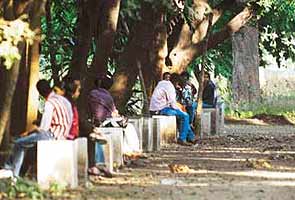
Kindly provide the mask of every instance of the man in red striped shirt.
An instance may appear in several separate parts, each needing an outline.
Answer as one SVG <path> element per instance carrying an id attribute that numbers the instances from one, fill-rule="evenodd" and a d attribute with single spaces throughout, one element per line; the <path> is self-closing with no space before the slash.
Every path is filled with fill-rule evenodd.
<path id="1" fill-rule="evenodd" d="M 40 125 L 37 129 L 33 130 L 30 135 L 20 138 L 15 141 L 15 145 L 12 153 L 9 158 L 4 165 L 4 169 L 0 170 L 0 178 L 5 178 L 14 176 L 18 177 L 23 161 L 26 148 L 27 149 L 36 146 L 37 142 L 43 140 L 66 139 L 68 135 L 71 128 L 73 117 L 72 107 L 70 102 L 64 97 L 53 92 L 49 85 L 49 82 L 45 80 L 40 80 L 37 84 L 37 88 L 41 96 L 43 96 L 46 100 L 42 117 Z"/>

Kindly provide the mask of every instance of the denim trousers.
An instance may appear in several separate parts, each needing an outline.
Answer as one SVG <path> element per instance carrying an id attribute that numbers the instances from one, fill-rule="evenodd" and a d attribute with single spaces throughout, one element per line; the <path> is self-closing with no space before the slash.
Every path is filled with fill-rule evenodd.
<path id="1" fill-rule="evenodd" d="M 48 131 L 38 130 L 40 131 L 33 131 L 30 135 L 16 139 L 12 152 L 9 157 L 7 161 L 5 162 L 4 167 L 6 169 L 12 170 L 14 174 L 14 176 L 19 176 L 20 170 L 23 163 L 24 156 L 26 150 L 32 148 L 36 146 L 38 141 L 45 140 L 53 140 L 54 138 L 52 133 Z"/>
<path id="2" fill-rule="evenodd" d="M 101 144 L 97 142 L 95 142 L 95 164 L 104 164 L 105 162 L 104 153 L 103 149 L 102 144 Z"/>
<path id="3" fill-rule="evenodd" d="M 161 115 L 176 116 L 176 117 L 179 122 L 180 127 L 179 128 L 179 137 L 178 139 L 182 141 L 190 140 L 194 140 L 195 136 L 190 126 L 189 119 L 189 115 L 186 113 L 178 109 L 176 109 L 169 107 L 163 108 L 160 112 Z"/>
<path id="4" fill-rule="evenodd" d="M 193 121 L 195 117 L 195 112 L 197 107 L 197 103 L 194 101 L 191 105 L 187 105 L 186 108 L 187 112 L 189 116 L 189 123 L 191 124 Z"/>

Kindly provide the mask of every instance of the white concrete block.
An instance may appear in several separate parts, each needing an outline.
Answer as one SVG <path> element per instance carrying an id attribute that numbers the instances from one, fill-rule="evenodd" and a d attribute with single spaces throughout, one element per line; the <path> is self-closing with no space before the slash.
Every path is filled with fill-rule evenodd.
<path id="1" fill-rule="evenodd" d="M 103 145 L 100 144 L 100 145 L 102 148 L 103 153 L 104 157 L 104 163 L 102 164 L 105 164 L 107 169 L 111 172 L 113 172 L 113 151 L 112 136 L 109 134 L 105 136 L 107 140 L 107 143 Z"/>
<path id="2" fill-rule="evenodd" d="M 52 140 L 48 141 L 38 141 L 37 148 L 37 177 L 39 186 L 46 189 L 49 188 L 50 184 L 55 183 L 73 188 L 78 187 L 78 164 L 76 150 L 75 146 L 73 141 L 67 140 Z"/>
<path id="3" fill-rule="evenodd" d="M 88 167 L 88 153 L 87 138 L 85 138 L 81 137 L 74 140 L 76 152 L 78 165 L 78 183 L 79 185 L 84 184 L 86 184 L 88 179 L 88 171 L 87 173 Z"/>
<path id="4" fill-rule="evenodd" d="M 177 128 L 176 117 L 174 116 L 156 115 L 154 115 L 153 118 L 156 122 L 157 124 L 157 129 L 160 141 L 159 140 L 160 145 L 166 144 L 170 144 L 175 142 L 176 141 L 177 133 Z"/>
<path id="5" fill-rule="evenodd" d="M 211 112 L 204 112 L 204 110 L 201 114 L 201 135 L 200 133 L 201 138 L 208 136 L 211 134 Z"/>
<path id="6" fill-rule="evenodd" d="M 150 117 L 144 117 L 142 118 L 143 122 L 143 127 L 142 138 L 142 142 L 143 150 L 147 152 L 149 152 L 153 151 L 153 119 Z"/>
<path id="7" fill-rule="evenodd" d="M 129 119 L 128 117 L 128 122 L 134 125 L 135 128 L 138 135 L 139 142 L 139 146 L 141 152 L 143 149 L 142 145 L 143 141 L 143 118 L 141 117 L 130 117 Z"/>
<path id="8" fill-rule="evenodd" d="M 106 144 L 105 146 L 109 149 L 106 149 L 112 151 L 113 164 L 113 168 L 116 168 L 123 165 L 123 128 L 104 127 L 102 128 L 98 128 L 97 130 L 101 133 L 105 135 L 106 137 L 110 137 L 111 142 L 111 146 L 109 147 L 108 148 Z"/>

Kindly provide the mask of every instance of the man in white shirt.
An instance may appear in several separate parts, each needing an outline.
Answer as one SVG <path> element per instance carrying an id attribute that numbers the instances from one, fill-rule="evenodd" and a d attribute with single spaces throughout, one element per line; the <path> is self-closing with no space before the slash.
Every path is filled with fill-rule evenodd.
<path id="1" fill-rule="evenodd" d="M 0 178 L 5 178 L 13 176 L 18 176 L 23 162 L 25 151 L 27 149 L 36 146 L 37 142 L 43 140 L 66 139 L 69 133 L 72 123 L 73 115 L 71 103 L 64 97 L 56 94 L 53 92 L 49 85 L 49 82 L 45 80 L 40 80 L 37 84 L 37 88 L 41 96 L 43 96 L 46 100 L 44 110 L 42 117 L 40 126 L 35 130 L 31 131 L 30 135 L 16 139 L 14 147 L 12 153 L 9 158 L 4 165 L 4 169 L 0 170 Z"/>
<path id="2" fill-rule="evenodd" d="M 171 82 L 168 80 L 163 80 L 159 82 L 153 92 L 150 103 L 150 107 L 149 109 L 151 113 L 151 114 L 172 115 L 176 116 L 180 123 L 179 132 L 179 137 L 177 141 L 178 144 L 183 145 L 188 145 L 187 141 L 188 142 L 191 143 L 195 143 L 195 136 L 192 130 L 191 129 L 189 122 L 189 116 L 186 112 L 181 111 L 177 105 L 176 97 L 176 93 L 174 85 L 177 85 L 179 76 L 176 74 L 171 74 L 170 78 Z M 168 72 L 167 72 L 163 74 L 163 77 L 166 77 Z"/>

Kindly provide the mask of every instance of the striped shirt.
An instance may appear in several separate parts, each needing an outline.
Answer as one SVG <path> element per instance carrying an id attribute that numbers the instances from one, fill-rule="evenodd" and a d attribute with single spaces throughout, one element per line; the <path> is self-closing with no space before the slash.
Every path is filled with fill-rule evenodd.
<path id="1" fill-rule="evenodd" d="M 64 97 L 56 94 L 53 91 L 48 97 L 45 103 L 44 112 L 42 116 L 41 123 L 39 128 L 45 131 L 49 131 L 53 134 L 55 139 L 65 139 L 68 137 L 70 129 L 71 129 L 73 117 L 72 106 L 70 102 Z"/>

